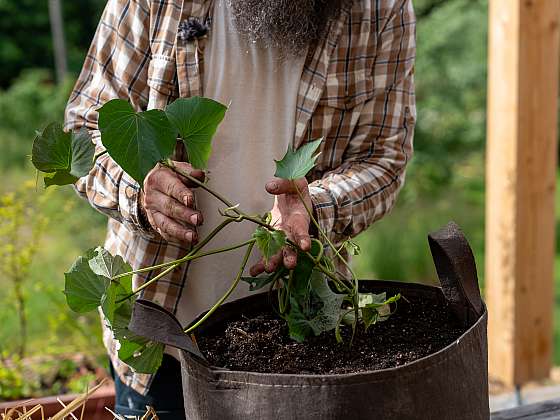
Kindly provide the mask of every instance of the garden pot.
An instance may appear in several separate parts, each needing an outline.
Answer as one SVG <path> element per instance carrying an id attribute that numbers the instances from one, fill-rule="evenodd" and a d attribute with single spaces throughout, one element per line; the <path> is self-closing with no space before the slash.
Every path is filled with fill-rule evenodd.
<path id="1" fill-rule="evenodd" d="M 464 334 L 446 347 L 425 357 L 395 368 L 356 373 L 332 375 L 271 374 L 228 370 L 212 366 L 207 362 L 191 339 L 184 334 L 180 324 L 172 315 L 153 303 L 139 300 L 135 306 L 130 328 L 136 333 L 180 349 L 185 403 L 186 418 L 190 420 L 217 419 L 366 419 L 403 420 L 407 419 L 474 420 L 489 418 L 486 333 L 487 313 L 480 295 L 472 251 L 457 225 L 450 223 L 447 227 L 429 236 L 429 242 L 442 288 L 407 283 L 383 281 L 362 281 L 360 287 L 367 292 L 401 293 L 405 297 L 419 297 L 429 302 L 445 302 L 464 329 Z M 198 334 L 249 308 L 261 309 L 269 305 L 267 293 L 250 296 L 224 305 L 203 324 Z"/>

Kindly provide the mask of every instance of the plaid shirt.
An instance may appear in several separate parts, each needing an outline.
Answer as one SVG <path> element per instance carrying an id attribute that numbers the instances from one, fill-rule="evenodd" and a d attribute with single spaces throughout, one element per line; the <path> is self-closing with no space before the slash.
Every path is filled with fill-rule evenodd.
<path id="1" fill-rule="evenodd" d="M 318 164 L 310 175 L 310 192 L 319 223 L 335 243 L 360 233 L 390 210 L 404 181 L 405 168 L 411 157 L 413 132 L 415 121 L 414 70 L 415 48 L 415 19 L 411 0 L 355 0 L 344 7 L 339 18 L 331 23 L 325 40 L 308 54 L 299 86 L 296 114 L 295 148 L 311 139 L 324 137 Z M 97 124 L 97 109 L 112 98 L 128 99 L 136 110 L 163 108 L 176 98 L 201 95 L 205 39 L 183 40 L 178 29 L 180 23 L 193 16 L 205 20 L 212 11 L 211 0 L 109 0 L 66 111 L 66 128 L 73 130 L 86 126 L 93 134 L 98 149 L 102 150 Z M 144 225 L 139 216 L 139 185 L 106 155 L 98 158 L 90 174 L 77 182 L 76 189 L 96 209 L 109 216 L 108 233 L 105 246 L 111 253 L 122 255 L 135 269 L 181 258 L 189 250 L 179 245 L 168 243 Z M 144 297 L 155 301 L 174 313 L 187 278 L 187 268 L 176 270 L 145 292 Z M 151 376 L 134 373 L 116 357 L 116 343 L 106 329 L 104 339 L 116 370 L 123 382 L 144 395 L 149 388 Z M 136 287 L 155 273 L 133 279 Z M 179 159 L 183 156 L 179 146 L 175 158 Z"/>

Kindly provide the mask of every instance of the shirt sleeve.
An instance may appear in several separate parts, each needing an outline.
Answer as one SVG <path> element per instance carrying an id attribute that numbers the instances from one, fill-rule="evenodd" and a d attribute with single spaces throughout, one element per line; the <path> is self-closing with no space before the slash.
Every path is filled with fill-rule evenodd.
<path id="1" fill-rule="evenodd" d="M 378 45 L 372 73 L 374 80 L 374 95 L 364 105 L 355 130 L 343 157 L 343 164 L 310 185 L 310 192 L 316 216 L 321 227 L 335 244 L 358 234 L 390 211 L 404 182 L 406 166 L 412 156 L 413 148 L 413 134 L 416 117 L 414 85 L 415 35 L 415 18 L 411 0 L 405 0 L 398 3 L 378 37 Z"/>
<path id="2" fill-rule="evenodd" d="M 117 98 L 128 100 L 137 111 L 147 108 L 149 89 L 147 82 L 147 76 L 150 57 L 150 42 L 149 38 L 150 18 L 148 0 L 109 0 L 104 11 L 81 72 L 67 105 L 65 117 L 65 129 L 74 131 L 86 126 L 92 135 L 96 148 L 96 157 L 103 151 L 98 128 L 98 109 L 109 100 Z M 75 183 L 75 190 L 96 209 L 126 226 L 129 230 L 149 233 L 139 213 L 139 184 L 123 171 L 106 153 L 97 158 L 90 173 Z"/>

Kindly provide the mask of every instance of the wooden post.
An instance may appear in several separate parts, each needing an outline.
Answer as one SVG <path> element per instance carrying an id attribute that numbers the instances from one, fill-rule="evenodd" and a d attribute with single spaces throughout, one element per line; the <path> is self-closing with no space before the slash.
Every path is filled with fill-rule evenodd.
<path id="1" fill-rule="evenodd" d="M 553 307 L 553 289 L 555 242 L 554 196 L 556 175 L 559 60 L 559 34 L 560 0 L 490 0 L 490 22 L 487 167 L 486 240 L 486 294 L 489 313 L 489 364 L 490 374 L 508 385 L 521 385 L 528 381 L 546 378 L 549 374 L 552 359 Z"/>
<path id="2" fill-rule="evenodd" d="M 58 83 L 62 83 L 67 73 L 67 56 L 64 32 L 64 27 L 60 0 L 49 0 L 49 14 L 50 18 L 54 52 L 56 75 Z"/>

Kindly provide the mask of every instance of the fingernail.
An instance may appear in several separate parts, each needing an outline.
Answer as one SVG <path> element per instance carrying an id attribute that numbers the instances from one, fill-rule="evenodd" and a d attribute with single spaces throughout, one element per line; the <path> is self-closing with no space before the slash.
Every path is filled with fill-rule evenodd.
<path id="1" fill-rule="evenodd" d="M 276 191 L 278 188 L 278 184 L 275 182 L 269 182 L 266 186 L 266 188 L 270 191 Z"/>
<path id="2" fill-rule="evenodd" d="M 192 243 L 193 242 L 194 242 L 196 237 L 195 236 L 194 232 L 187 232 L 185 236 L 187 241 Z"/>
<path id="3" fill-rule="evenodd" d="M 183 199 L 184 203 L 187 207 L 192 207 L 193 203 L 193 197 L 190 195 L 185 195 Z"/>
<path id="4" fill-rule="evenodd" d="M 199 221 L 199 215 L 197 214 L 195 214 L 190 217 L 191 224 L 192 223 L 194 225 L 198 225 Z"/>

